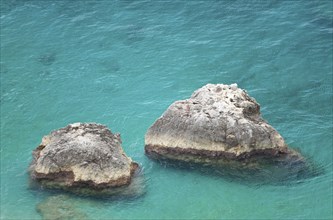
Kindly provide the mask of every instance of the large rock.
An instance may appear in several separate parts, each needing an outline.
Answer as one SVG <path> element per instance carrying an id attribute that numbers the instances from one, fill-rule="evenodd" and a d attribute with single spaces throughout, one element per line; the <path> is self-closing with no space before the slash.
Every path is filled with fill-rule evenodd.
<path id="1" fill-rule="evenodd" d="M 304 164 L 304 158 L 297 152 L 287 146 L 281 135 L 260 116 L 260 106 L 255 99 L 249 96 L 246 91 L 237 87 L 237 84 L 228 85 L 218 84 L 207 84 L 193 93 L 189 99 L 174 102 L 164 113 L 148 130 L 145 136 L 145 150 L 146 154 L 154 159 L 168 159 L 189 162 L 230 165 L 230 163 L 239 162 L 242 163 L 235 163 L 246 167 L 259 165 L 257 163 L 263 161 L 260 159 L 276 160 L 280 164 Z"/>
<path id="2" fill-rule="evenodd" d="M 76 123 L 52 132 L 48 135 L 43 137 L 41 144 L 33 151 L 33 160 L 30 167 L 30 174 L 32 179 L 48 187 L 72 188 L 83 187 L 94 189 L 101 189 L 118 187 L 130 184 L 133 175 L 139 164 L 133 162 L 130 158 L 126 156 L 121 146 L 120 134 L 114 134 L 105 126 L 99 124 L 89 123 Z"/>

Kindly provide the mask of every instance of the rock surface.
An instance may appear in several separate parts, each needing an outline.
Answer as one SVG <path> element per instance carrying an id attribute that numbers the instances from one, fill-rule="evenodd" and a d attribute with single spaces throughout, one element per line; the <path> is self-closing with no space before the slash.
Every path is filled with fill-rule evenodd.
<path id="1" fill-rule="evenodd" d="M 218 84 L 208 84 L 195 91 L 189 99 L 174 102 L 164 113 L 148 130 L 145 136 L 145 151 L 148 156 L 157 159 L 168 159 L 188 162 L 211 163 L 224 163 L 232 161 L 253 162 L 259 162 L 258 158 L 278 158 L 280 163 L 293 161 L 297 163 L 302 162 L 304 159 L 299 153 L 289 148 L 280 134 L 261 117 L 260 112 L 260 106 L 255 99 L 249 96 L 246 91 L 238 88 L 237 84 L 228 85 Z"/>
<path id="2" fill-rule="evenodd" d="M 86 187 L 94 189 L 100 189 L 123 186 L 130 184 L 133 175 L 139 164 L 132 161 L 131 158 L 127 157 L 122 149 L 120 135 L 114 134 L 105 126 L 93 123 L 75 123 L 54 131 L 48 135 L 43 137 L 41 144 L 33 151 L 33 160 L 30 166 L 30 175 L 32 179 L 48 187 L 58 187 L 62 188 L 81 187 Z"/>

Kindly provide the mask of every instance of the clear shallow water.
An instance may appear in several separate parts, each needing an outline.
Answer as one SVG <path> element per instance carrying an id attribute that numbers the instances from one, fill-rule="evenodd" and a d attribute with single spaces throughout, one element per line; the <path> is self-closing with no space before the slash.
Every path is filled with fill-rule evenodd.
<path id="1" fill-rule="evenodd" d="M 272 1 L 268 2 L 226 1 L 160 1 L 154 2 L 142 1 L 133 3 L 125 1 L 3 1 L 1 3 L 1 219 L 40 219 L 35 206 L 50 196 L 49 192 L 29 190 L 27 171 L 31 158 L 31 151 L 40 143 L 42 136 L 53 130 L 76 121 L 101 123 L 122 134 L 123 146 L 127 154 L 142 165 L 146 183 L 146 194 L 138 199 L 100 200 L 69 195 L 70 202 L 91 219 L 148 218 L 166 218 L 275 219 L 279 218 L 304 219 L 332 219 L 332 135 L 332 32 L 332 1 Z M 261 104 L 263 117 L 283 135 L 289 145 L 297 148 L 325 170 L 322 175 L 302 181 L 297 184 L 273 185 L 253 185 L 201 173 L 163 167 L 144 156 L 144 135 L 147 129 L 173 101 L 189 97 L 194 90 L 208 83 L 235 83 L 246 90 Z"/>

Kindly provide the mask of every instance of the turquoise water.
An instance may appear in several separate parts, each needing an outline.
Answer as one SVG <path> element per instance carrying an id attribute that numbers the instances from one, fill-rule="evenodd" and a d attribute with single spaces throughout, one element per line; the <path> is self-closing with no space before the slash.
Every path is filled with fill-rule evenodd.
<path id="1" fill-rule="evenodd" d="M 332 1 L 136 1 L 25 1 L 1 0 L 1 219 L 42 219 L 35 206 L 50 196 L 50 192 L 29 190 L 27 168 L 31 160 L 31 152 L 40 143 L 42 136 L 53 130 L 74 122 L 97 122 L 107 125 L 112 131 L 121 133 L 125 152 L 143 167 L 146 193 L 142 197 L 131 199 L 105 199 L 101 200 L 70 195 L 66 198 L 90 219 L 154 219 L 158 218 L 239 219 L 333 219 L 332 208 L 332 155 L 333 117 L 332 110 L 332 34 Z M 147 129 L 173 101 L 189 97 L 193 91 L 207 83 L 220 83 L 229 84 L 234 82 L 246 90 L 261 104 L 263 117 L 279 131 L 289 145 L 296 148 L 324 170 L 321 175 L 291 184 L 250 184 L 204 173 L 165 167 L 144 157 L 144 135 Z"/>

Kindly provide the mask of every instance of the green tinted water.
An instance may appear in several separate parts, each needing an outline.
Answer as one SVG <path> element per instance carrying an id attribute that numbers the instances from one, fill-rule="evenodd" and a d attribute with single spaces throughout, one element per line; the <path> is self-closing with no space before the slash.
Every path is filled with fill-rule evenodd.
<path id="1" fill-rule="evenodd" d="M 35 206 L 51 196 L 50 192 L 29 190 L 27 168 L 31 160 L 31 152 L 40 143 L 42 136 L 53 130 L 74 122 L 97 122 L 107 125 L 112 131 L 121 133 L 125 152 L 143 167 L 146 195 L 132 199 L 97 199 L 66 195 L 69 202 L 90 219 L 176 218 L 263 219 L 332 219 L 332 32 L 332 1 L 272 1 L 268 2 L 226 1 L 140 1 L 132 3 L 127 1 L 3 1 L 1 3 L 1 219 L 41 219 Z M 147 129 L 173 101 L 189 97 L 193 91 L 207 83 L 220 83 L 229 84 L 234 82 L 246 90 L 261 104 L 263 116 L 284 136 L 288 144 L 299 149 L 325 171 L 322 175 L 304 180 L 297 184 L 271 185 L 250 184 L 203 173 L 165 167 L 144 157 L 144 135 Z"/>

